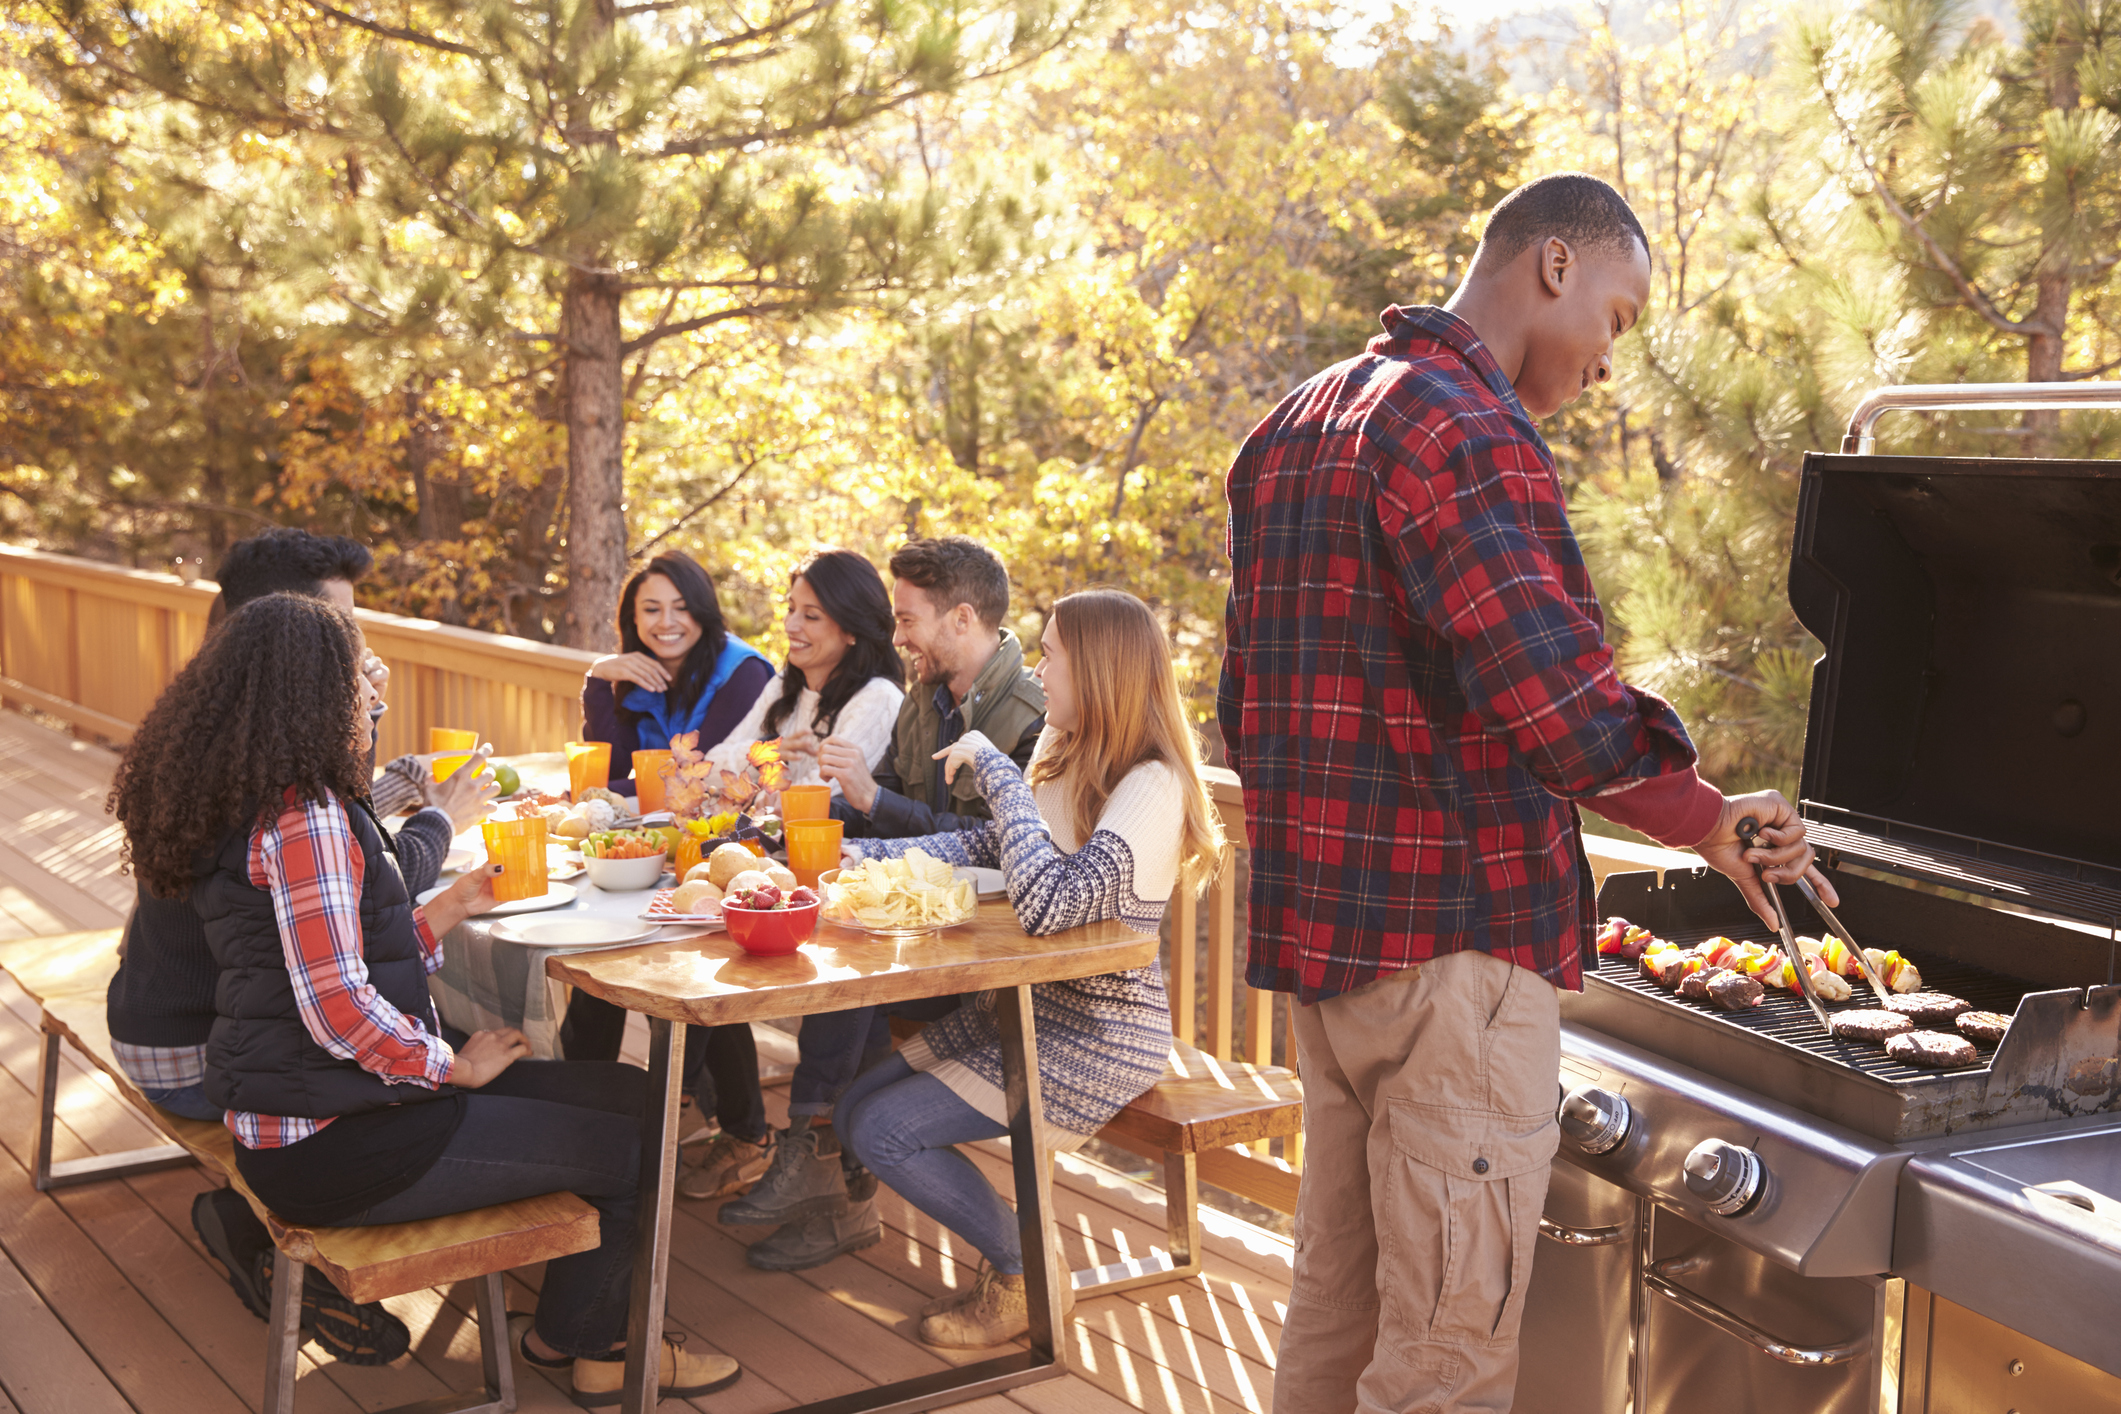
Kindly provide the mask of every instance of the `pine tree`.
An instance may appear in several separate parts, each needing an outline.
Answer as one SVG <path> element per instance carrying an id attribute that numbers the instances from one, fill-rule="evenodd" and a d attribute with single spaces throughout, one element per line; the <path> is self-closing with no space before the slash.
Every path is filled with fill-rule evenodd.
<path id="1" fill-rule="evenodd" d="M 2018 9 L 2023 40 L 2012 46 L 1988 22 L 1964 23 L 1966 6 L 1956 0 L 1875 0 L 1855 15 L 1814 19 L 1796 27 L 1787 55 L 1798 119 L 1788 137 L 1817 153 L 1821 196 L 1850 202 L 1871 243 L 1891 256 L 1917 307 L 1956 312 L 1969 335 L 2023 348 L 2023 378 L 2034 382 L 2093 376 L 2121 365 L 2108 333 L 2121 246 L 2121 6 L 2106 0 L 2024 0 Z M 2052 438 L 2056 413 L 2027 418 L 2044 442 Z M 2080 313 L 2097 324 L 2098 337 L 2087 339 L 2071 322 Z"/>
<path id="2" fill-rule="evenodd" d="M 923 96 L 1019 70 L 1071 33 L 1082 12 L 1034 0 L 844 6 L 789 0 L 726 7 L 703 0 L 420 0 L 386 7 L 310 0 L 241 0 L 203 9 L 49 0 L 68 41 L 46 58 L 95 123 L 193 124 L 202 148 L 257 134 L 297 141 L 312 171 L 332 174 L 335 210 L 284 210 L 289 258 L 303 261 L 309 323 L 339 322 L 341 341 L 383 361 L 410 353 L 436 370 L 554 374 L 566 437 L 567 604 L 561 638 L 582 647 L 608 644 L 627 556 L 625 467 L 630 406 L 652 382 L 683 376 L 684 360 L 661 358 L 674 338 L 734 322 L 792 327 L 823 311 L 906 294 L 956 277 L 983 213 L 953 208 L 940 186 L 848 159 L 843 143 Z"/>

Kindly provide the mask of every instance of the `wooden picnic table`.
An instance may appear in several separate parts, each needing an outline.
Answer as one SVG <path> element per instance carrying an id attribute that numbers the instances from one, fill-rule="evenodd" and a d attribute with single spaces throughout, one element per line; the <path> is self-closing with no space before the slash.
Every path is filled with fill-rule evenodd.
<path id="1" fill-rule="evenodd" d="M 953 1404 L 1066 1373 L 1059 1293 L 1069 1274 L 1049 1248 L 1050 1178 L 1038 1134 L 1039 1095 L 1031 985 L 1142 967 L 1157 959 L 1159 939 L 1111 921 L 1044 937 L 1028 936 L 1006 904 L 986 903 L 969 923 L 910 941 L 881 940 L 828 922 L 798 953 L 769 959 L 747 956 L 726 934 L 554 957 L 546 963 L 549 975 L 649 1018 L 651 1112 L 647 1118 L 623 1408 L 627 1414 L 650 1414 L 657 1406 L 655 1371 L 663 1328 L 681 1084 L 682 1023 L 714 1025 L 993 990 L 1001 1033 L 1011 1155 L 1030 1306 L 1030 1349 L 802 1407 L 805 1414 L 854 1414 L 875 1410 L 912 1411 Z"/>

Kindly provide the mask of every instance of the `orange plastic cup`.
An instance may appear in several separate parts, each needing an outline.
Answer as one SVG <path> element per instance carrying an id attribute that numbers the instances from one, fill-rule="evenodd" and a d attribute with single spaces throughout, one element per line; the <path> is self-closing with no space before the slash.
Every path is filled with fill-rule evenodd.
<path id="1" fill-rule="evenodd" d="M 832 790 L 828 783 L 785 786 L 780 793 L 780 809 L 783 822 L 829 819 Z"/>
<path id="2" fill-rule="evenodd" d="M 549 889 L 546 822 L 542 816 L 534 815 L 527 819 L 483 821 L 482 830 L 490 861 L 502 865 L 504 872 L 492 882 L 497 901 L 506 902 L 543 896 Z"/>
<path id="3" fill-rule="evenodd" d="M 639 811 L 644 815 L 665 809 L 665 779 L 662 773 L 664 765 L 670 761 L 673 753 L 669 749 L 635 751 L 631 757 Z"/>
<path id="4" fill-rule="evenodd" d="M 587 789 L 608 787 L 611 747 L 609 742 L 588 742 L 568 741 L 564 747 L 569 772 L 570 788 L 574 801 L 579 805 Z"/>
<path id="5" fill-rule="evenodd" d="M 428 752 L 433 753 L 462 750 L 465 754 L 440 757 L 433 762 L 433 778 L 438 782 L 446 779 L 470 759 L 470 751 L 478 745 L 477 731 L 437 727 L 430 727 Z"/>
<path id="6" fill-rule="evenodd" d="M 789 868 L 800 884 L 815 888 L 820 873 L 840 867 L 843 821 L 827 819 L 823 820 L 784 820 L 784 836 L 787 847 Z"/>

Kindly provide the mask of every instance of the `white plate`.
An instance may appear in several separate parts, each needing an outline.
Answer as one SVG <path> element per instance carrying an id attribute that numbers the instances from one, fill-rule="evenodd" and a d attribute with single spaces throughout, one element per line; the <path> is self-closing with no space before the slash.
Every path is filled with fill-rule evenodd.
<path id="1" fill-rule="evenodd" d="M 573 902 L 576 897 L 575 886 L 564 883 L 549 883 L 547 892 L 541 896 L 502 903 L 480 916 L 490 918 L 537 912 L 563 907 Z M 418 895 L 416 903 L 425 904 L 441 893 L 444 886 L 438 886 Z"/>
<path id="2" fill-rule="evenodd" d="M 506 920 L 492 927 L 491 936 L 502 941 L 538 946 L 608 946 L 640 941 L 657 931 L 657 926 L 620 919 L 573 916 L 565 918 L 533 918 L 522 921 Z"/>
<path id="3" fill-rule="evenodd" d="M 1006 897 L 1006 881 L 1003 872 L 998 869 L 979 867 L 957 867 L 952 870 L 955 877 L 972 879 L 977 898 L 984 901 Z"/>
<path id="4" fill-rule="evenodd" d="M 571 879 L 586 872 L 585 866 L 577 859 L 550 862 L 548 866 L 548 881 L 556 881 Z"/>
<path id="5" fill-rule="evenodd" d="M 460 848 L 448 850 L 440 867 L 440 873 L 459 873 L 471 867 L 478 859 L 478 854 L 474 850 Z"/>

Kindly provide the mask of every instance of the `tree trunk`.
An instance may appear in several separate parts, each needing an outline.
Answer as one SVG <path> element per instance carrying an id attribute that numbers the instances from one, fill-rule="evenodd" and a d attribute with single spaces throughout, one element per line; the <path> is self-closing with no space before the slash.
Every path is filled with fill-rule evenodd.
<path id="1" fill-rule="evenodd" d="M 2071 286 L 2072 247 L 2064 232 L 2043 229 L 2043 245 L 2047 253 L 2036 275 L 2036 305 L 2033 322 L 2042 330 L 2028 336 L 2028 382 L 2062 381 Z M 2077 109 L 2082 94 L 2076 71 L 2082 52 L 2082 33 L 2064 18 L 2064 23 L 2057 26 L 2045 56 L 2049 109 L 2068 112 Z M 2059 431 L 2059 412 L 2051 410 L 2026 413 L 2023 423 L 2030 435 L 2028 451 L 2032 456 L 2052 456 Z"/>
<path id="2" fill-rule="evenodd" d="M 566 345 L 566 407 L 568 434 L 568 605 L 560 640 L 571 647 L 609 651 L 617 646 L 616 616 L 627 563 L 627 528 L 624 509 L 623 456 L 623 386 L 620 283 L 616 275 L 576 267 L 571 271 L 563 306 L 563 328 Z"/>

